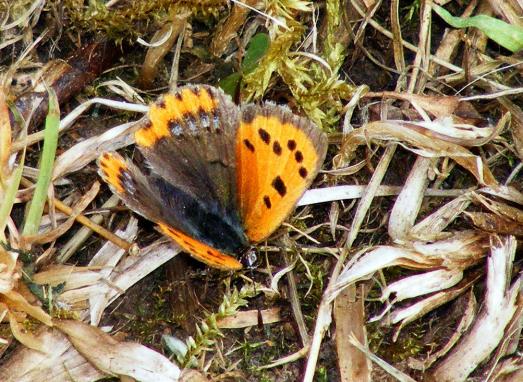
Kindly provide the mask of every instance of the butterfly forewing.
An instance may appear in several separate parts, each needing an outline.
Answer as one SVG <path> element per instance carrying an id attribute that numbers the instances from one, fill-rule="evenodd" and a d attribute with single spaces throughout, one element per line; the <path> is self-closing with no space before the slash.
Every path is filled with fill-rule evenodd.
<path id="1" fill-rule="evenodd" d="M 285 108 L 269 104 L 263 106 L 249 105 L 243 108 L 240 125 L 236 136 L 237 182 L 239 205 L 242 221 L 246 234 L 250 241 L 257 242 L 269 236 L 291 212 L 298 200 L 317 174 L 326 154 L 327 144 L 326 136 L 316 126 L 306 119 L 298 117 Z"/>
<path id="2" fill-rule="evenodd" d="M 217 208 L 225 215 L 236 212 L 235 151 L 234 138 L 239 118 L 239 109 L 222 91 L 212 87 L 203 85 L 199 86 L 185 86 L 172 93 L 164 95 L 150 107 L 148 125 L 135 133 L 136 143 L 155 172 L 165 180 L 197 198 L 203 203 L 208 203 L 210 208 Z"/>

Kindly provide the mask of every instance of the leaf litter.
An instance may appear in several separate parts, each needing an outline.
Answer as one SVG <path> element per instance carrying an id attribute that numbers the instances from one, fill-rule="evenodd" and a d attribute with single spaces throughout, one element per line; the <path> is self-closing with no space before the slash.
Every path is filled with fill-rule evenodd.
<path id="1" fill-rule="evenodd" d="M 0 379 L 7 381 L 64 380 L 91 381 L 110 376 L 145 381 L 206 380 L 338 380 L 520 381 L 523 367 L 520 351 L 522 304 L 520 266 L 517 245 L 523 231 L 521 168 L 523 133 L 521 67 L 521 3 L 515 0 L 470 2 L 463 7 L 455 1 L 413 2 L 401 9 L 398 1 L 272 1 L 92 2 L 88 5 L 65 2 L 19 0 L 1 3 L 0 140 L 0 314 L 2 330 Z M 179 249 L 120 208 L 116 199 L 98 185 L 93 160 L 106 150 L 132 150 L 133 132 L 141 125 L 147 104 L 164 91 L 185 83 L 219 83 L 237 102 L 268 100 L 287 103 L 292 109 L 309 117 L 329 134 L 329 155 L 312 189 L 305 193 L 296 212 L 268 242 L 256 249 L 257 268 L 230 275 L 211 270 L 178 257 Z M 90 43 L 93 33 L 102 37 Z"/>

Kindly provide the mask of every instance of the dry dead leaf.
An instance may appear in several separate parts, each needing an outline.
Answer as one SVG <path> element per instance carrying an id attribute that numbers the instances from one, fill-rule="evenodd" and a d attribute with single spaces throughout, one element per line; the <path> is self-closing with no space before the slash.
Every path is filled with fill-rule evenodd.
<path id="1" fill-rule="evenodd" d="M 466 214 L 472 221 L 475 226 L 484 231 L 497 234 L 503 234 L 507 235 L 511 234 L 515 236 L 523 236 L 523 224 L 510 220 L 498 215 L 492 213 L 476 212 L 467 212 Z"/>
<path id="2" fill-rule="evenodd" d="M 97 328 L 78 321 L 63 320 L 55 322 L 55 326 L 65 334 L 79 353 L 83 355 L 90 363 L 103 372 L 113 376 L 127 376 L 143 382 L 171 382 L 178 381 L 180 374 L 180 369 L 165 357 L 151 349 L 137 343 L 118 341 L 113 337 Z"/>
<path id="3" fill-rule="evenodd" d="M 227 316 L 217 321 L 218 328 L 233 329 L 255 326 L 261 323 L 264 324 L 269 324 L 281 321 L 280 312 L 280 308 L 276 307 L 269 309 L 244 311 L 238 312 L 231 316 Z"/>
<path id="4" fill-rule="evenodd" d="M 439 128 L 434 127 L 434 131 L 426 127 L 432 125 L 428 124 L 399 121 L 378 121 L 366 124 L 350 133 L 346 140 L 341 150 L 349 156 L 356 152 L 357 146 L 366 144 L 373 141 L 390 141 L 397 142 L 406 148 L 413 152 L 426 157 L 450 157 L 472 174 L 480 184 L 484 185 L 495 186 L 497 182 L 487 166 L 480 157 L 473 154 L 466 148 L 456 143 L 453 143 L 454 138 L 448 136 L 440 133 L 435 133 Z M 454 127 L 450 126 L 449 129 L 457 130 Z M 490 130 L 489 135 L 493 133 Z"/>
<path id="5" fill-rule="evenodd" d="M 516 311 L 516 301 L 520 292 L 522 276 L 518 277 L 511 285 L 511 272 L 517 243 L 513 236 L 501 238 L 494 236 L 492 240 L 492 249 L 488 261 L 487 287 L 484 305 L 471 329 L 455 347 L 450 353 L 435 369 L 431 374 L 434 381 L 465 381 L 470 373 L 475 370 L 477 366 L 491 355 L 507 335 L 504 330 Z"/>
<path id="6" fill-rule="evenodd" d="M 70 342 L 64 334 L 55 329 L 46 328 L 39 332 L 36 337 L 47 351 L 43 352 L 35 350 L 29 348 L 19 347 L 11 357 L 3 363 L 0 369 L 0 380 L 4 382 L 65 381 L 86 382 L 91 382 L 107 376 L 94 367 L 79 353 L 73 348 Z"/>

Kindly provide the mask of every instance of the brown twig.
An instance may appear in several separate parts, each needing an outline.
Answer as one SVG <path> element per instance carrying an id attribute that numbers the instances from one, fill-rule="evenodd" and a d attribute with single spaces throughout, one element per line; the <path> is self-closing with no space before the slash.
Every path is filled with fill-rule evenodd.
<path id="1" fill-rule="evenodd" d="M 65 60 L 55 60 L 48 63 L 42 70 L 34 90 L 19 97 L 15 102 L 15 106 L 22 117 L 27 118 L 34 108 L 36 108 L 32 116 L 30 123 L 30 128 L 39 125 L 44 119 L 47 113 L 48 103 L 47 99 L 48 95 L 40 84 L 45 82 L 56 92 L 59 103 L 63 104 L 76 94 L 83 89 L 112 64 L 122 50 L 115 48 L 114 44 L 105 42 L 94 42 L 78 49 L 75 53 Z M 9 116 L 13 121 L 13 114 Z"/>

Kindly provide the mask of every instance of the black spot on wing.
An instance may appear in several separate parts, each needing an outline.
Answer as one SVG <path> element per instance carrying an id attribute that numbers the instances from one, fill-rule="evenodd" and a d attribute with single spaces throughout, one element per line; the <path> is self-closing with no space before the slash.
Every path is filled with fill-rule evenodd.
<path id="1" fill-rule="evenodd" d="M 282 148 L 279 142 L 278 141 L 274 141 L 273 146 L 273 151 L 276 155 L 280 156 L 282 153 Z"/>
<path id="2" fill-rule="evenodd" d="M 265 195 L 263 198 L 263 200 L 267 208 L 270 209 L 272 206 L 269 196 Z"/>
<path id="3" fill-rule="evenodd" d="M 277 191 L 279 195 L 283 197 L 286 193 L 287 191 L 285 183 L 283 181 L 280 176 L 276 176 L 278 177 L 275 177 L 271 185 Z"/>
<path id="4" fill-rule="evenodd" d="M 298 151 L 295 152 L 295 160 L 299 163 L 301 163 L 302 162 L 304 158 L 302 152 L 298 150 Z"/>
<path id="5" fill-rule="evenodd" d="M 139 129 L 142 131 L 148 131 L 152 129 L 153 127 L 153 125 L 151 121 L 149 119 L 144 125 L 144 126 Z"/>
<path id="6" fill-rule="evenodd" d="M 244 143 L 248 150 L 252 152 L 256 151 L 254 146 L 248 139 L 244 139 Z"/>
<path id="7" fill-rule="evenodd" d="M 295 150 L 297 145 L 296 146 L 296 141 L 291 139 L 287 142 L 287 146 L 290 151 L 294 151 Z"/>
<path id="8" fill-rule="evenodd" d="M 308 174 L 308 172 L 306 168 L 302 167 L 301 166 L 299 170 L 299 174 L 302 178 L 306 178 Z"/>
<path id="9" fill-rule="evenodd" d="M 201 88 L 199 87 L 193 87 L 189 89 L 191 90 L 191 91 L 195 96 L 199 97 Z"/>
<path id="10" fill-rule="evenodd" d="M 260 137 L 264 143 L 269 144 L 271 138 L 269 133 L 265 130 L 261 128 L 257 130 Z"/>

